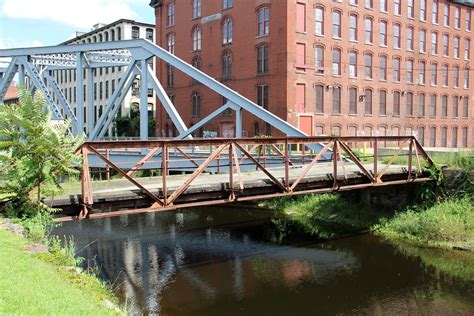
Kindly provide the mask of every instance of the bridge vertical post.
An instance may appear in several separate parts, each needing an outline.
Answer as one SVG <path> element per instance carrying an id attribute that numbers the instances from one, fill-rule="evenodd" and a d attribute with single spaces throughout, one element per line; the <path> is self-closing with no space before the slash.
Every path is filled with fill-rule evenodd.
<path id="1" fill-rule="evenodd" d="M 229 200 L 231 201 L 235 200 L 234 188 L 233 177 L 233 152 L 232 148 L 233 144 L 231 142 L 229 145 L 228 159 L 229 161 L 229 189 L 230 193 Z"/>
<path id="2" fill-rule="evenodd" d="M 25 69 L 22 63 L 18 67 L 18 73 L 19 85 L 24 86 L 25 86 Z"/>
<path id="3" fill-rule="evenodd" d="M 148 67 L 147 60 L 143 58 L 140 62 L 141 70 L 140 81 L 141 85 L 140 94 L 140 139 L 143 141 L 148 139 L 148 74 Z"/>
<path id="4" fill-rule="evenodd" d="M 76 96 L 77 101 L 76 104 L 77 129 L 77 135 L 82 135 L 84 131 L 84 98 L 83 65 L 83 53 L 79 51 L 76 55 L 77 62 L 76 65 L 77 89 Z M 91 89 L 91 87 L 88 88 Z"/>
<path id="5" fill-rule="evenodd" d="M 168 198 L 167 193 L 167 185 L 166 178 L 168 171 L 168 147 L 165 142 L 164 144 L 163 142 L 162 153 L 162 184 L 163 200 L 165 208 L 168 204 L 167 199 Z"/>
<path id="6" fill-rule="evenodd" d="M 242 109 L 241 107 L 237 107 L 239 108 L 235 110 L 236 114 L 236 137 L 238 138 L 242 138 Z"/>
<path id="7" fill-rule="evenodd" d="M 378 137 L 375 137 L 374 142 L 374 156 L 373 154 L 374 164 L 373 168 L 374 178 L 377 183 L 378 181 L 378 144 Z"/>
<path id="8" fill-rule="evenodd" d="M 336 189 L 337 187 L 337 167 L 338 149 L 338 140 L 336 139 L 334 140 L 333 155 L 332 154 L 333 162 L 333 181 L 334 179 L 333 185 L 333 189 Z"/>
<path id="9" fill-rule="evenodd" d="M 94 92 L 93 88 L 94 84 L 93 79 L 93 70 L 90 66 L 87 70 L 87 92 L 87 112 L 86 110 L 87 118 L 87 133 L 88 135 L 93 131 L 95 123 L 95 119 L 94 98 Z"/>
<path id="10" fill-rule="evenodd" d="M 409 181 L 412 177 L 412 167 L 413 149 L 413 138 L 410 138 L 409 145 L 409 149 L 408 166 L 408 176 L 407 180 Z"/>
<path id="11" fill-rule="evenodd" d="M 110 181 L 110 168 L 109 164 L 106 164 L 106 180 L 109 181 Z M 110 160 L 110 150 L 108 147 L 106 150 L 106 156 L 107 160 Z"/>

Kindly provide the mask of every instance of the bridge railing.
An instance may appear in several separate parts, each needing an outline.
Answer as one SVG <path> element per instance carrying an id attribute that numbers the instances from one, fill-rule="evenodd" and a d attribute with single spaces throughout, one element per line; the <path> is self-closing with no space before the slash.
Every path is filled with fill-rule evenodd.
<path id="1" fill-rule="evenodd" d="M 391 184 L 430 180 L 423 172 L 423 166 L 432 166 L 432 161 L 414 136 L 381 136 L 379 137 L 301 137 L 228 139 L 222 138 L 203 139 L 131 141 L 103 141 L 85 142 L 76 152 L 82 156 L 83 162 L 81 173 L 82 202 L 83 208 L 81 216 L 87 217 L 94 203 L 93 186 L 94 172 L 104 174 L 108 180 L 111 173 L 121 176 L 129 182 L 152 202 L 151 208 L 166 209 L 188 206 L 250 200 L 268 197 L 317 192 L 326 192 Z M 145 170 L 158 176 L 143 178 L 136 175 Z M 206 190 L 206 186 L 220 185 L 220 192 Z M 315 152 L 315 143 L 321 149 Z M 204 178 L 199 178 L 204 174 L 209 174 Z"/>

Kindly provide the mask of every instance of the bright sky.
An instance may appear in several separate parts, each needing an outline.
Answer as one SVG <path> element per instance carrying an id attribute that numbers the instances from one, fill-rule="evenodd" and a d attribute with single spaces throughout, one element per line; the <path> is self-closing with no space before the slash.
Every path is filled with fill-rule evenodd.
<path id="1" fill-rule="evenodd" d="M 152 8 L 148 6 L 150 0 L 22 0 L 0 0 L 0 49 L 7 48 L 56 45 L 73 37 L 76 31 L 90 31 L 93 25 L 97 23 L 109 23 L 122 18 L 132 19 L 137 21 L 154 24 L 154 13 Z"/>

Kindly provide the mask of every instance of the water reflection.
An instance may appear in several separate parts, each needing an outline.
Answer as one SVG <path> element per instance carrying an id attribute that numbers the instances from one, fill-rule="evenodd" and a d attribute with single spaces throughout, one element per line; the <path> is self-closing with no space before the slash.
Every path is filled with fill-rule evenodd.
<path id="1" fill-rule="evenodd" d="M 96 220 L 67 223 L 55 231 L 59 235 L 74 235 L 80 254 L 87 259 L 88 264 L 99 267 L 103 278 L 113 283 L 120 298 L 132 308 L 134 313 L 175 315 L 196 314 L 289 314 L 302 314 L 377 313 L 387 310 L 411 313 L 410 306 L 419 306 L 419 311 L 473 312 L 474 295 L 465 290 L 472 287 L 472 282 L 459 281 L 455 282 L 436 277 L 417 259 L 396 252 L 394 248 L 370 236 L 365 236 L 335 241 L 328 243 L 299 246 L 282 246 L 263 242 L 266 230 L 263 221 L 271 215 L 258 210 L 231 209 L 227 207 L 183 211 L 178 213 L 153 213 Z M 443 302 L 443 309 L 436 308 Z"/>

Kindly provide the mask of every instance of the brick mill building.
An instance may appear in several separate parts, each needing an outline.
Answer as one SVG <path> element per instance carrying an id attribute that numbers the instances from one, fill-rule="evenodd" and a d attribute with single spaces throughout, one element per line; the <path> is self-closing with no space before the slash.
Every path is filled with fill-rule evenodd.
<path id="1" fill-rule="evenodd" d="M 154 0 L 150 4 L 155 10 L 157 43 L 310 135 L 414 135 L 427 147 L 472 147 L 474 143 L 473 102 L 473 73 L 470 61 L 474 56 L 472 50 L 472 11 L 474 2 L 437 0 L 229 0 Z M 189 127 L 223 104 L 223 98 L 161 61 L 157 66 L 157 74 Z M 225 113 L 205 127 L 200 134 L 229 137 L 234 134 L 234 113 Z M 243 121 L 244 136 L 252 137 L 261 134 L 277 134 L 261 121 L 246 112 Z M 171 136 L 175 133 L 171 122 L 163 110 L 157 110 L 157 128 L 159 136 Z"/>

